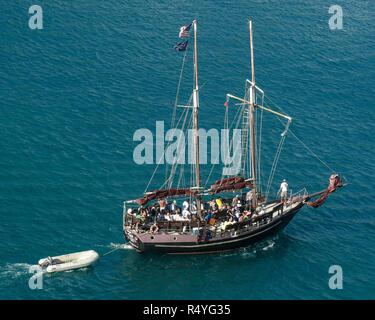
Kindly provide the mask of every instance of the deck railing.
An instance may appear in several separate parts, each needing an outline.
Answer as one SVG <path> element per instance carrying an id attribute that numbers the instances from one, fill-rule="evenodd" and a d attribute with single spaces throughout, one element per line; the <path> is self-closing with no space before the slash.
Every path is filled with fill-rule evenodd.
<path id="1" fill-rule="evenodd" d="M 143 225 L 138 224 L 134 216 L 127 214 L 127 209 L 132 208 L 133 209 L 137 207 L 135 204 L 130 204 L 124 201 L 123 216 L 123 226 L 133 229 L 137 226 L 138 232 L 150 232 L 150 227 L 156 222 L 159 231 L 167 232 L 186 233 L 196 232 L 200 239 L 204 240 L 207 235 L 211 238 L 219 239 L 223 237 L 233 236 L 256 229 L 264 225 L 268 224 L 276 218 L 283 214 L 284 206 L 275 200 L 274 207 L 265 207 L 266 212 L 259 216 L 252 217 L 249 221 L 238 222 L 227 226 L 225 230 L 221 227 L 221 224 L 211 225 L 207 222 L 198 220 L 193 222 L 191 221 L 157 221 L 150 219 Z M 297 199 L 304 197 L 308 194 L 306 189 L 304 188 L 295 193 L 290 192 L 287 202 L 291 203 Z"/>

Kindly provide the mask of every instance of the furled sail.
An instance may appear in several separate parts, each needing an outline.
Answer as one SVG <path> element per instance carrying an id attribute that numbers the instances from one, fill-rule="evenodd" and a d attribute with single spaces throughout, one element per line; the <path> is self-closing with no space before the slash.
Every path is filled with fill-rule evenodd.
<path id="1" fill-rule="evenodd" d="M 136 202 L 140 205 L 144 205 L 148 203 L 148 202 L 152 200 L 170 197 L 177 196 L 191 196 L 196 194 L 197 192 L 196 190 L 192 190 L 188 188 L 181 188 L 177 189 L 165 189 L 148 192 L 144 195 L 144 197 L 137 199 Z"/>
<path id="2" fill-rule="evenodd" d="M 222 179 L 216 181 L 215 184 L 211 185 L 209 192 L 214 194 L 225 191 L 241 189 L 247 187 L 252 187 L 252 182 L 248 181 L 241 177 L 232 177 L 228 178 Z"/>
<path id="3" fill-rule="evenodd" d="M 342 186 L 343 184 L 338 174 L 332 174 L 330 177 L 329 181 L 329 185 L 327 189 L 323 192 L 319 198 L 314 201 L 308 202 L 305 203 L 311 207 L 316 208 L 317 208 L 321 206 L 326 200 L 332 192 L 334 192 L 337 188 Z"/>

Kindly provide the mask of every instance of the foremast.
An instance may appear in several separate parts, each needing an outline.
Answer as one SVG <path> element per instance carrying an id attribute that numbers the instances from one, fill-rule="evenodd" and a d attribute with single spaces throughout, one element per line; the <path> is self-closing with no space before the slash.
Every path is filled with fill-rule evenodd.
<path id="1" fill-rule="evenodd" d="M 193 20 L 194 44 L 194 78 L 193 101 L 193 125 L 194 141 L 195 163 L 195 187 L 199 194 L 201 189 L 200 182 L 200 161 L 199 138 L 199 127 L 198 123 L 199 117 L 199 93 L 198 70 L 198 65 L 197 42 L 197 20 Z M 198 194 L 196 198 L 197 212 L 200 217 L 201 215 L 201 202 Z"/>

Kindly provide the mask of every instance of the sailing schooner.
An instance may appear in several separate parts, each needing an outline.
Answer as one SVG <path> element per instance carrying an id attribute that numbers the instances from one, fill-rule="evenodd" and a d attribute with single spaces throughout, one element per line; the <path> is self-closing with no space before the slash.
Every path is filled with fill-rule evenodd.
<path id="1" fill-rule="evenodd" d="M 194 254 L 220 252 L 247 246 L 281 230 L 289 223 L 300 209 L 306 204 L 314 208 L 319 207 L 332 192 L 344 185 L 339 176 L 334 172 L 331 176 L 328 188 L 309 195 L 305 189 L 299 193 L 291 194 L 286 198 L 269 200 L 269 191 L 283 144 L 292 120 L 289 116 L 264 106 L 264 92 L 256 85 L 255 78 L 252 22 L 249 20 L 251 79 L 246 81 L 245 97 L 241 98 L 231 94 L 226 95 L 225 108 L 228 113 L 230 99 L 235 100 L 240 107 L 239 118 L 242 122 L 243 138 L 241 142 L 244 153 L 241 161 L 243 170 L 240 175 L 223 176 L 207 189 L 201 185 L 199 126 L 199 90 L 197 34 L 197 19 L 190 24 L 180 28 L 180 37 L 187 37 L 192 27 L 194 40 L 193 44 L 194 84 L 191 98 L 192 106 L 186 106 L 185 115 L 191 110 L 194 149 L 194 161 L 190 186 L 180 187 L 180 182 L 173 188 L 173 180 L 177 167 L 172 166 L 171 175 L 160 189 L 145 193 L 140 199 L 124 201 L 123 230 L 126 240 L 139 252 L 161 252 L 171 254 Z M 259 139 L 262 135 L 257 133 L 256 111 L 270 113 L 287 122 L 286 123 L 268 181 L 267 190 L 263 195 L 261 184 Z M 175 45 L 176 51 L 187 51 L 188 40 Z M 233 199 L 226 194 L 231 192 L 241 193 Z M 176 200 L 184 201 L 182 211 Z M 313 197 L 319 197 L 316 201 L 310 201 Z"/>

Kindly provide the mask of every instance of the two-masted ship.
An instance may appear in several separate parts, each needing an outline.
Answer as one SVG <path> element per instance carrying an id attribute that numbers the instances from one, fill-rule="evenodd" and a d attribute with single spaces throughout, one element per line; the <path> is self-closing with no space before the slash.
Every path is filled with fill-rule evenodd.
<path id="1" fill-rule="evenodd" d="M 181 169 L 177 184 L 173 179 L 177 174 L 177 164 L 172 165 L 170 175 L 158 190 L 146 191 L 140 199 L 124 201 L 123 230 L 126 240 L 139 252 L 159 252 L 171 254 L 197 254 L 221 252 L 247 246 L 282 230 L 306 204 L 315 207 L 320 206 L 330 194 L 343 184 L 338 175 L 331 172 L 329 186 L 324 190 L 311 194 L 305 190 L 292 194 L 288 191 L 281 196 L 270 199 L 270 185 L 274 176 L 282 145 L 288 132 L 292 118 L 282 113 L 265 106 L 264 101 L 264 93 L 255 83 L 252 24 L 249 20 L 251 71 L 251 80 L 246 80 L 245 96 L 241 98 L 230 94 L 226 95 L 225 108 L 228 113 L 230 100 L 236 101 L 234 107 L 239 108 L 236 122 L 242 129 L 241 149 L 242 155 L 240 173 L 234 176 L 221 176 L 208 189 L 202 185 L 201 174 L 198 125 L 199 99 L 197 37 L 197 23 L 195 19 L 190 25 L 181 27 L 180 37 L 189 37 L 193 32 L 193 47 L 194 83 L 188 106 L 184 106 L 181 118 L 185 119 L 190 112 L 194 143 L 194 163 L 189 171 L 191 175 L 190 185 L 182 187 L 181 176 L 185 172 Z M 275 156 L 267 186 L 266 193 L 262 191 L 260 168 L 260 125 L 256 123 L 256 112 L 268 112 L 286 123 L 281 136 L 281 140 Z M 184 63 L 188 41 L 178 43 L 175 47 L 177 51 L 185 51 Z M 188 125 L 190 121 L 181 121 L 184 125 Z"/>

